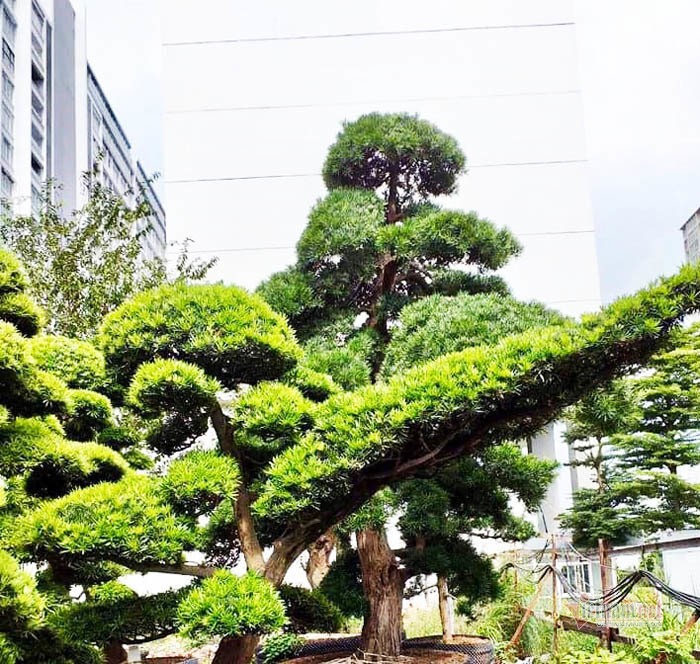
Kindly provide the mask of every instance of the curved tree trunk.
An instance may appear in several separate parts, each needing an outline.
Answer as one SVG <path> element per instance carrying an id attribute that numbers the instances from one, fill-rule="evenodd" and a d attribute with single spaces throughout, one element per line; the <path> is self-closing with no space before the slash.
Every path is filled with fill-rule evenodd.
<path id="1" fill-rule="evenodd" d="M 317 588 L 328 573 L 331 565 L 330 558 L 336 544 L 336 537 L 332 530 L 329 530 L 308 547 L 309 559 L 306 569 L 306 577 L 312 589 Z"/>
<path id="2" fill-rule="evenodd" d="M 454 635 L 454 607 L 452 598 L 450 594 L 446 578 L 438 575 L 437 584 L 439 600 L 439 607 L 443 636 L 444 643 L 452 643 Z"/>
<path id="3" fill-rule="evenodd" d="M 106 664 L 122 664 L 127 661 L 127 653 L 119 641 L 110 641 L 104 648 L 105 660 Z"/>
<path id="4" fill-rule="evenodd" d="M 250 635 L 239 637 L 227 637 L 222 640 L 219 645 L 214 658 L 211 664 L 250 664 L 253 660 L 255 655 L 255 651 L 260 640 L 259 636 Z"/>
<path id="5" fill-rule="evenodd" d="M 388 544 L 385 532 L 371 529 L 365 529 L 357 533 L 357 544 L 361 567 L 364 593 L 368 603 L 368 612 L 365 617 L 361 637 L 360 649 L 367 653 L 392 657 L 399 656 L 401 647 L 403 590 L 405 581 L 403 572 L 399 568 L 397 559 Z"/>

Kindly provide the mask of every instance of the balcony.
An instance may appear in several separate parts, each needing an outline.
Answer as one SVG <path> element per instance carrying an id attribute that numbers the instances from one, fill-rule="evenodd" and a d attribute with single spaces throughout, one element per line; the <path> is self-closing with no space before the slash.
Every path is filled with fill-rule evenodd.
<path id="1" fill-rule="evenodd" d="M 35 79 L 33 76 L 32 81 L 32 97 L 36 96 L 40 102 L 44 102 L 45 98 L 44 79 Z"/>
<path id="2" fill-rule="evenodd" d="M 44 42 L 43 38 L 32 31 L 31 41 L 32 45 L 32 50 L 35 55 L 39 57 L 39 59 L 43 59 L 44 51 Z"/>

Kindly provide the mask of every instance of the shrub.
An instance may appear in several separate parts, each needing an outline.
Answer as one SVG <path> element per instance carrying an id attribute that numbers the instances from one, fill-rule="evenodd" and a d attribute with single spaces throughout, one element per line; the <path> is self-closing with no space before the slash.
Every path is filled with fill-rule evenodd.
<path id="1" fill-rule="evenodd" d="M 345 619 L 339 608 L 335 605 L 318 589 L 312 590 L 290 585 L 284 585 L 278 590 L 286 609 L 291 631 L 298 633 L 317 632 L 332 633 L 340 631 L 344 627 Z"/>
<path id="2" fill-rule="evenodd" d="M 70 390 L 68 394 L 68 415 L 64 424 L 65 433 L 71 440 L 84 441 L 95 440 L 100 432 L 113 424 L 113 415 L 111 403 L 107 397 L 89 390 Z"/>
<path id="3" fill-rule="evenodd" d="M 275 313 L 262 299 L 236 287 L 217 285 L 194 285 L 176 284 L 141 293 L 106 317 L 102 327 L 100 337 L 109 369 L 121 382 L 129 381 L 140 365 L 154 358 L 177 359 L 197 365 L 228 388 L 241 383 L 256 383 L 262 380 L 278 378 L 294 366 L 302 354 L 292 332 L 283 317 Z"/>
<path id="4" fill-rule="evenodd" d="M 269 636 L 260 647 L 260 652 L 263 664 L 273 664 L 278 661 L 291 658 L 298 654 L 305 642 L 303 638 L 293 633 L 282 633 Z"/>
<path id="5" fill-rule="evenodd" d="M 61 336 L 45 335 L 39 335 L 29 340 L 28 345 L 30 353 L 38 367 L 61 378 L 69 388 L 95 390 L 101 388 L 105 379 L 105 366 L 103 354 L 90 343 Z"/>
<path id="6" fill-rule="evenodd" d="M 181 633 L 187 637 L 195 639 L 205 639 L 217 637 L 231 637 L 272 633 L 282 628 L 286 621 L 283 605 L 278 594 L 270 583 L 257 574 L 249 572 L 240 578 L 227 571 L 221 570 L 202 582 L 200 586 L 191 591 L 180 604 L 178 615 Z"/>

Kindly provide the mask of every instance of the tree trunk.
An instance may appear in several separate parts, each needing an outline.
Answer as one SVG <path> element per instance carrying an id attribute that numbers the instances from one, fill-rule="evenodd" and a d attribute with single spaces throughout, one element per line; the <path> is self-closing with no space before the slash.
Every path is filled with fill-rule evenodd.
<path id="1" fill-rule="evenodd" d="M 443 640 L 446 643 L 452 643 L 454 635 L 455 624 L 453 600 L 450 594 L 446 578 L 438 575 L 437 582 L 439 601 L 439 609 L 442 626 Z"/>
<path id="2" fill-rule="evenodd" d="M 106 664 L 122 664 L 127 661 L 127 654 L 120 642 L 115 641 L 111 641 L 104 647 L 104 651 Z"/>
<path id="3" fill-rule="evenodd" d="M 360 648 L 363 652 L 390 657 L 399 657 L 401 646 L 403 589 L 405 581 L 403 573 L 399 568 L 397 559 L 388 544 L 385 532 L 371 529 L 365 529 L 357 533 L 357 544 L 362 573 L 363 590 L 368 603 L 368 612 L 365 617 L 362 631 Z"/>
<path id="4" fill-rule="evenodd" d="M 260 640 L 260 636 L 251 635 L 238 637 L 227 637 L 222 640 L 219 645 L 214 658 L 211 664 L 249 664 L 254 659 L 255 651 Z"/>
<path id="5" fill-rule="evenodd" d="M 331 565 L 330 557 L 335 547 L 336 541 L 336 537 L 331 529 L 312 544 L 308 549 L 309 555 L 309 560 L 306 569 L 306 577 L 312 589 L 317 588 L 328 573 Z"/>

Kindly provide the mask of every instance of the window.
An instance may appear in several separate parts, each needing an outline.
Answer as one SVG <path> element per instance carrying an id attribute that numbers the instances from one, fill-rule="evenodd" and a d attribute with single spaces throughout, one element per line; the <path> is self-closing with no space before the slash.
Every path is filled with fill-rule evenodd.
<path id="1" fill-rule="evenodd" d="M 40 128 L 32 121 L 32 128 L 31 133 L 33 146 L 37 152 L 41 153 L 43 150 L 44 135 Z"/>
<path id="2" fill-rule="evenodd" d="M 14 181 L 7 171 L 3 167 L 0 172 L 0 195 L 5 198 L 11 197 L 13 188 Z"/>
<path id="3" fill-rule="evenodd" d="M 41 100 L 33 90 L 32 95 L 32 108 L 33 110 L 39 118 L 43 118 L 44 106 Z"/>
<path id="4" fill-rule="evenodd" d="M 14 93 L 14 85 L 9 77 L 3 71 L 2 78 L 2 94 L 3 100 L 12 105 Z"/>
<path id="5" fill-rule="evenodd" d="M 4 31 L 3 33 L 11 44 L 14 44 L 15 40 L 16 32 L 17 27 L 14 18 L 10 14 L 6 7 L 3 9 L 4 25 Z"/>
<path id="6" fill-rule="evenodd" d="M 7 67 L 9 71 L 14 72 L 15 62 L 15 57 L 14 52 L 10 46 L 4 38 L 2 44 L 2 58 L 3 62 Z"/>
<path id="7" fill-rule="evenodd" d="M 44 14 L 36 3 L 32 3 L 32 28 L 37 32 L 43 36 L 44 24 Z"/>
<path id="8" fill-rule="evenodd" d="M 14 116 L 12 112 L 6 104 L 2 104 L 2 119 L 1 126 L 9 136 L 13 134 L 14 120 Z"/>
<path id="9" fill-rule="evenodd" d="M 578 592 L 591 593 L 590 568 L 589 562 L 578 562 L 576 563 L 568 564 L 562 567 L 561 571 L 563 575 L 567 580 Z"/>
<path id="10" fill-rule="evenodd" d="M 12 164 L 13 152 L 13 147 L 12 143 L 7 136 L 3 135 L 1 144 L 0 155 L 4 161 L 8 164 Z"/>
<path id="11" fill-rule="evenodd" d="M 32 209 L 33 213 L 37 214 L 41 211 L 42 203 L 42 197 L 41 192 L 36 186 L 32 185 L 31 190 L 31 195 Z"/>
<path id="12" fill-rule="evenodd" d="M 34 175 L 40 179 L 43 177 L 43 171 L 44 173 L 43 165 L 41 162 L 41 155 L 37 155 L 34 150 L 32 151 L 31 160 L 31 164 L 32 170 Z"/>

